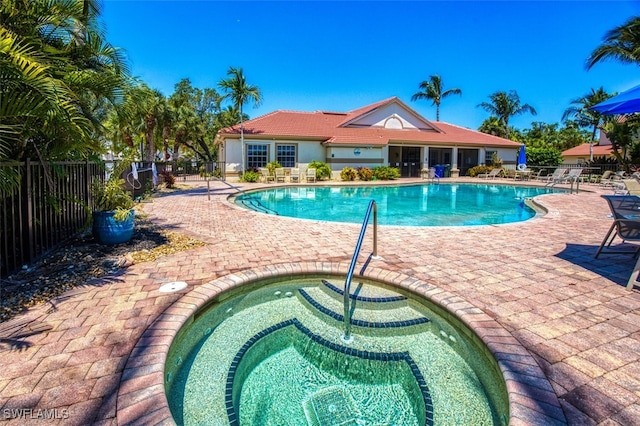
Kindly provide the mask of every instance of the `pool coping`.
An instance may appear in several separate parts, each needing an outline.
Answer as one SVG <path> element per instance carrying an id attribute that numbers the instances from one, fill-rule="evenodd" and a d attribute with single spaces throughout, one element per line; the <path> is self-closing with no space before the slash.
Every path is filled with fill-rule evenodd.
<path id="1" fill-rule="evenodd" d="M 170 347 L 179 330 L 193 315 L 213 298 L 225 292 L 254 282 L 278 278 L 286 279 L 303 276 L 346 275 L 349 264 L 333 262 L 304 262 L 276 264 L 223 276 L 183 293 L 179 299 L 167 307 L 144 332 L 133 349 L 123 371 L 117 396 L 116 415 L 119 424 L 135 425 L 158 424 L 176 424 L 170 411 L 165 391 L 165 364 Z M 505 381 L 509 406 L 509 424 L 566 424 L 566 419 L 557 396 L 540 366 L 524 346 L 493 318 L 469 302 L 430 283 L 401 273 L 368 266 L 361 277 L 378 281 L 423 297 L 458 319 L 472 331 L 477 339 L 484 344 L 497 363 Z"/>

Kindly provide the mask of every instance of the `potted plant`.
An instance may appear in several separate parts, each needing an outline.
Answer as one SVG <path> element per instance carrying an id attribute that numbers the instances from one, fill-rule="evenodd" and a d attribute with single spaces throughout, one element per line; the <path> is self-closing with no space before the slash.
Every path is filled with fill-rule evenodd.
<path id="1" fill-rule="evenodd" d="M 121 177 L 121 172 L 128 166 L 128 162 L 121 162 L 106 180 L 95 177 L 91 183 L 91 193 L 93 201 L 93 209 L 92 214 L 93 224 L 92 229 L 94 238 L 101 244 L 117 244 L 129 241 L 133 237 L 135 213 L 133 209 L 134 203 L 130 193 L 125 190 L 124 181 Z"/>

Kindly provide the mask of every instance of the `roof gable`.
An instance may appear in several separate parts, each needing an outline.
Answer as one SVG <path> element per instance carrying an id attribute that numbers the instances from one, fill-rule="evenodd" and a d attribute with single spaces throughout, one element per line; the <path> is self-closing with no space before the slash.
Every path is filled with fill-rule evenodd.
<path id="1" fill-rule="evenodd" d="M 351 128 L 372 128 L 402 130 L 416 130 L 441 132 L 441 130 L 410 108 L 396 97 L 395 97 L 349 112 L 344 122 L 340 124 L 340 127 Z"/>
<path id="2" fill-rule="evenodd" d="M 432 144 L 487 147 L 519 148 L 521 143 L 512 141 L 458 126 L 442 122 L 430 122 L 422 117 L 397 98 L 391 98 L 346 113 L 328 112 L 300 112 L 279 110 L 244 122 L 244 139 L 271 139 L 317 141 L 323 144 L 354 146 L 364 145 L 371 146 L 384 146 L 390 143 L 407 144 Z M 241 126 L 236 125 L 219 131 L 216 137 L 220 140 L 227 138 L 240 138 Z"/>

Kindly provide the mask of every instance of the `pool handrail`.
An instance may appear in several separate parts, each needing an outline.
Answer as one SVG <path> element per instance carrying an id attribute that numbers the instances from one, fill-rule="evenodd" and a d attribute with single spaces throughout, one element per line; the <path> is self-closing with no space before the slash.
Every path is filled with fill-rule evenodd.
<path id="1" fill-rule="evenodd" d="M 345 341 L 350 341 L 350 335 L 351 323 L 350 318 L 350 286 L 359 254 L 366 231 L 370 217 L 373 211 L 373 256 L 377 258 L 377 206 L 375 200 L 370 200 L 360 233 L 346 278 L 344 292 L 344 319 L 343 317 L 345 332 L 343 339 Z"/>

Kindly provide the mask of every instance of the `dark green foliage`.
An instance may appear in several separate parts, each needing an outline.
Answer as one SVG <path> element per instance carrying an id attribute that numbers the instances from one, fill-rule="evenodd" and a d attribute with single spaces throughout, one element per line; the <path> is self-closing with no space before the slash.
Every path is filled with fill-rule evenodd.
<path id="1" fill-rule="evenodd" d="M 274 160 L 274 161 L 269 162 L 266 167 L 271 175 L 275 176 L 275 170 L 276 168 L 280 168 L 282 167 L 280 163 L 279 162 Z"/>
<path id="2" fill-rule="evenodd" d="M 561 153 L 558 149 L 554 148 L 544 147 L 527 147 L 526 150 L 527 164 L 538 166 L 559 166 L 562 162 L 562 157 Z"/>
<path id="3" fill-rule="evenodd" d="M 246 170 L 241 176 L 240 181 L 243 182 L 256 182 L 258 181 L 260 176 L 258 172 L 254 170 Z"/>
<path id="4" fill-rule="evenodd" d="M 386 166 L 380 166 L 373 169 L 374 178 L 378 180 L 392 180 L 396 179 L 400 177 L 400 173 L 398 168 L 394 167 Z"/>
<path id="5" fill-rule="evenodd" d="M 308 168 L 316 168 L 316 176 L 317 180 L 329 180 L 332 174 L 331 170 L 326 163 L 320 161 L 314 160 L 309 163 Z"/>
<path id="6" fill-rule="evenodd" d="M 113 170 L 109 178 L 103 181 L 96 177 L 92 180 L 90 189 L 93 202 L 93 211 L 116 211 L 115 219 L 121 221 L 126 220 L 130 215 L 129 211 L 135 204 L 130 193 L 125 190 L 125 181 L 121 178 L 122 174 L 128 167 L 130 162 L 126 161 L 122 161 Z"/>

